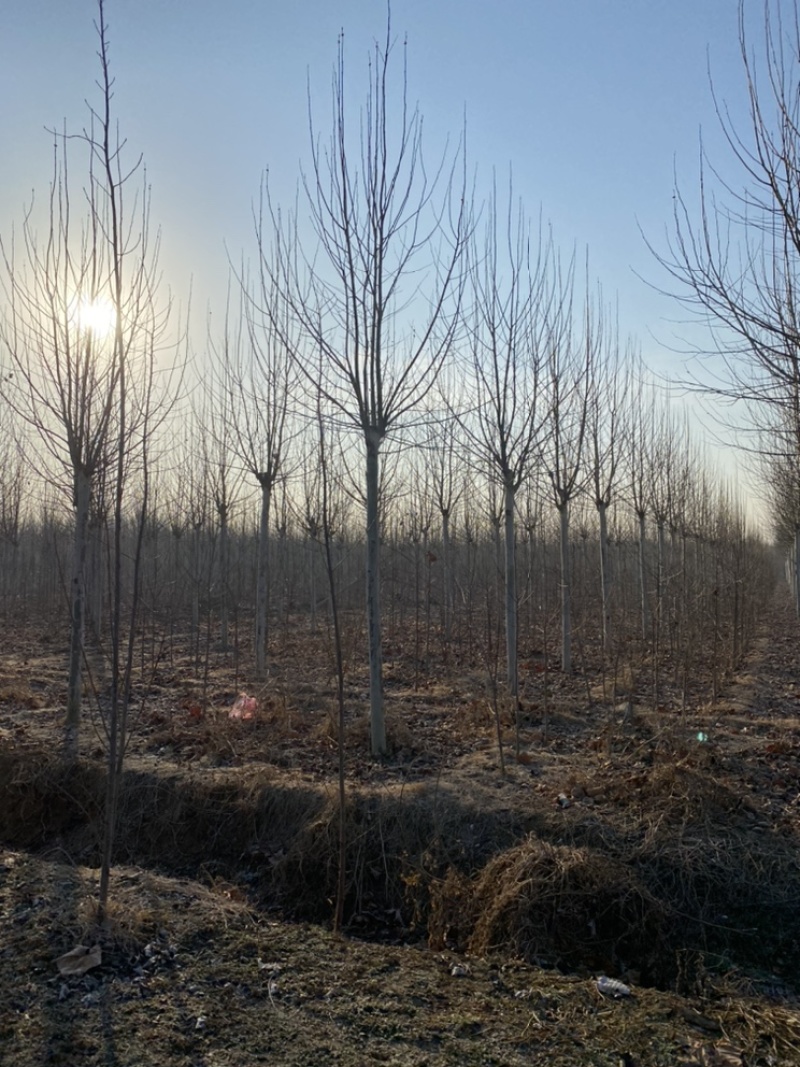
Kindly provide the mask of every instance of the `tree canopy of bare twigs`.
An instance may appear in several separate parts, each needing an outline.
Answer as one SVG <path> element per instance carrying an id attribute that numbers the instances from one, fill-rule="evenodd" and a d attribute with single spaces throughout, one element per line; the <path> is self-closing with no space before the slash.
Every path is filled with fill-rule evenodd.
<path id="1" fill-rule="evenodd" d="M 541 230 L 533 235 L 521 205 L 515 204 L 510 182 L 504 209 L 494 184 L 481 243 L 473 237 L 469 274 L 469 302 L 466 344 L 469 354 L 464 414 L 454 411 L 473 453 L 488 467 L 502 494 L 505 567 L 505 612 L 508 691 L 515 701 L 518 697 L 516 539 L 516 495 L 542 451 L 542 432 L 546 419 L 540 399 L 540 375 L 553 316 L 559 313 L 552 238 Z"/>
<path id="2" fill-rule="evenodd" d="M 224 335 L 217 353 L 220 365 L 220 387 L 229 415 L 229 442 L 241 470 L 257 482 L 259 493 L 259 542 L 256 583 L 255 649 L 257 674 L 263 679 L 267 666 L 270 577 L 269 566 L 270 524 L 275 494 L 279 481 L 286 473 L 287 453 L 291 438 L 290 401 L 297 375 L 287 342 L 291 336 L 291 324 L 278 318 L 288 310 L 270 272 L 262 264 L 257 289 L 253 293 L 249 277 L 241 276 L 245 290 L 237 322 L 228 312 L 226 316 Z"/>
<path id="3" fill-rule="evenodd" d="M 71 644 L 64 752 L 76 755 L 81 706 L 81 684 L 85 615 L 87 531 L 93 495 L 104 477 L 118 480 L 142 476 L 142 443 L 150 440 L 160 417 L 155 356 L 169 312 L 156 301 L 158 237 L 151 239 L 149 224 L 149 192 L 140 158 L 128 168 L 112 115 L 113 81 L 109 70 L 107 28 L 103 3 L 98 3 L 98 22 L 101 102 L 81 134 L 54 131 L 54 168 L 41 232 L 35 203 L 28 208 L 18 234 L 0 242 L 6 310 L 0 327 L 9 363 L 3 375 L 3 397 L 25 423 L 51 465 L 52 477 L 69 492 L 75 512 L 73 562 L 70 580 Z M 80 192 L 70 169 L 75 154 L 83 155 Z M 122 195 L 138 185 L 133 195 Z"/>
<path id="4" fill-rule="evenodd" d="M 382 675 L 380 584 L 379 458 L 384 438 L 418 406 L 433 386 L 453 341 L 462 284 L 460 267 L 468 220 L 461 148 L 452 156 L 446 151 L 432 172 L 424 162 L 421 114 L 408 101 L 405 46 L 396 43 L 388 17 L 385 38 L 373 45 L 365 105 L 358 120 L 350 120 L 347 104 L 344 41 L 340 38 L 332 89 L 332 127 L 329 141 L 321 140 L 311 116 L 311 165 L 302 182 L 314 239 L 299 232 L 297 217 L 283 217 L 265 190 L 266 205 L 256 221 L 262 265 L 289 312 L 273 316 L 279 332 L 292 323 L 291 336 L 282 336 L 313 395 L 318 391 L 330 408 L 362 437 L 365 451 L 367 596 L 372 751 L 378 756 L 386 751 Z"/>
<path id="5" fill-rule="evenodd" d="M 739 45 L 749 118 L 740 126 L 734 123 L 726 103 L 714 94 L 717 118 L 739 178 L 727 180 L 701 147 L 698 214 L 691 207 L 679 187 L 675 190 L 672 235 L 666 252 L 655 253 L 676 286 L 676 296 L 708 326 L 708 342 L 698 342 L 687 376 L 687 383 L 733 405 L 731 419 L 755 432 L 750 450 L 771 454 L 779 441 L 794 453 L 800 448 L 800 317 L 797 279 L 800 271 L 800 95 L 797 90 L 800 73 L 800 9 L 796 1 L 763 0 L 763 22 L 757 41 L 746 29 L 746 5 L 739 0 Z M 765 446 L 765 430 L 774 425 L 781 427 L 777 438 Z M 796 429 L 788 436 L 784 430 L 791 423 Z"/>

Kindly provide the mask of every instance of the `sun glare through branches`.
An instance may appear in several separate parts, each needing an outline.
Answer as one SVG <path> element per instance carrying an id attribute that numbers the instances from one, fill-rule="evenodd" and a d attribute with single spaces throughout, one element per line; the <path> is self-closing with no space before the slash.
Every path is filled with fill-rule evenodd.
<path id="1" fill-rule="evenodd" d="M 90 298 L 83 297 L 78 300 L 74 315 L 74 323 L 80 331 L 90 333 L 96 340 L 104 340 L 108 338 L 114 333 L 116 322 L 116 314 L 114 306 L 108 299 L 101 297 Z"/>

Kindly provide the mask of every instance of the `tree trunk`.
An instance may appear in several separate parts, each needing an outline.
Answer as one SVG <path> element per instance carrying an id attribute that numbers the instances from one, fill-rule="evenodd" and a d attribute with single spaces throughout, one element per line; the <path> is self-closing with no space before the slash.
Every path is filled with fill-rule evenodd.
<path id="1" fill-rule="evenodd" d="M 663 623 L 663 611 L 665 594 L 666 576 L 666 553 L 665 520 L 659 517 L 657 520 L 657 549 L 658 553 L 657 570 L 658 577 L 657 584 L 657 611 L 660 627 Z"/>
<path id="2" fill-rule="evenodd" d="M 192 527 L 191 552 L 192 585 L 191 594 L 191 627 L 192 653 L 196 662 L 199 661 L 200 647 L 200 597 L 201 567 L 200 556 L 201 546 L 200 542 L 201 528 L 201 522 L 195 522 Z"/>
<path id="3" fill-rule="evenodd" d="M 571 562 L 569 540 L 569 501 L 558 505 L 560 525 L 561 600 L 562 628 L 562 672 L 566 674 L 572 674 L 571 637 Z"/>
<path id="4" fill-rule="evenodd" d="M 444 640 L 448 651 L 452 637 L 452 624 L 455 599 L 454 590 L 452 554 L 450 528 L 450 513 L 446 509 L 442 511 L 442 538 L 443 574 Z"/>
<path id="5" fill-rule="evenodd" d="M 644 510 L 637 512 L 639 532 L 639 556 L 638 560 L 639 570 L 639 587 L 641 611 L 642 634 L 643 640 L 647 640 L 650 627 L 649 606 L 648 602 L 646 572 L 646 516 Z"/>
<path id="6" fill-rule="evenodd" d="M 314 544 L 313 540 L 309 538 L 307 541 L 307 551 L 310 611 L 309 620 L 310 633 L 313 637 L 317 632 L 317 603 L 316 576 Z"/>
<path id="7" fill-rule="evenodd" d="M 75 472 L 75 506 L 76 510 L 72 575 L 71 580 L 71 634 L 67 705 L 64 742 L 64 757 L 69 761 L 77 760 L 82 698 L 82 670 L 85 604 L 85 573 L 88 533 L 88 524 L 91 493 L 91 478 L 87 472 L 80 470 Z"/>
<path id="8" fill-rule="evenodd" d="M 220 526 L 219 530 L 220 536 L 220 640 L 222 652 L 227 652 L 229 645 L 229 621 L 228 602 L 229 580 L 229 548 L 228 525 L 228 508 L 224 504 L 219 511 Z"/>
<path id="9" fill-rule="evenodd" d="M 507 658 L 507 677 L 509 692 L 516 703 L 518 696 L 518 641 L 517 588 L 515 542 L 515 489 L 512 483 L 507 482 L 504 489 L 505 574 L 505 602 Z"/>
<path id="10" fill-rule="evenodd" d="M 120 433 L 114 514 L 113 549 L 113 579 L 110 592 L 112 604 L 111 619 L 111 705 L 108 718 L 108 744 L 103 843 L 101 857 L 101 869 L 98 893 L 98 921 L 101 926 L 107 925 L 107 912 L 120 783 L 124 754 L 125 729 L 136 617 L 137 595 L 135 590 L 131 609 L 127 666 L 124 670 L 121 661 L 122 629 L 122 519 L 125 425 L 124 407 L 125 379 L 121 374 L 121 406 Z M 141 556 L 141 536 L 137 542 L 136 559 L 137 579 Z M 141 515 L 140 536 L 145 520 L 144 507 Z"/>
<path id="11" fill-rule="evenodd" d="M 269 527 L 272 484 L 267 478 L 261 481 L 261 505 L 258 546 L 256 597 L 255 653 L 257 679 L 263 680 L 266 673 L 266 665 L 268 638 L 269 578 Z"/>
<path id="12" fill-rule="evenodd" d="M 379 478 L 379 452 L 381 436 L 377 430 L 372 429 L 366 433 L 366 591 L 369 658 L 371 741 L 373 756 L 383 756 L 386 751 L 386 736 L 383 699 L 380 582 Z"/>
<path id="13" fill-rule="evenodd" d="M 87 563 L 85 576 L 86 600 L 86 615 L 92 636 L 95 640 L 100 641 L 103 635 L 103 602 L 104 582 L 103 559 L 103 522 L 101 516 L 96 516 L 88 522 L 87 541 Z"/>
<path id="14" fill-rule="evenodd" d="M 794 594 L 796 613 L 800 618 L 800 525 L 795 529 L 794 546 L 793 570 L 794 588 Z"/>
<path id="15" fill-rule="evenodd" d="M 603 625 L 603 647 L 606 654 L 610 653 L 612 641 L 611 596 L 611 569 L 609 553 L 607 525 L 607 504 L 600 501 L 597 505 L 599 520 L 600 554 L 601 588 Z"/>

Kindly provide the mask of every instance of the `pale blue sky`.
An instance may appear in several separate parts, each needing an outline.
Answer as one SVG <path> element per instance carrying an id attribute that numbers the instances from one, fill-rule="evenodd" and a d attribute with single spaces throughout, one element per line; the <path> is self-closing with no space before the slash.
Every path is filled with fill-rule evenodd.
<path id="1" fill-rule="evenodd" d="M 730 166 L 713 112 L 708 76 L 709 64 L 719 93 L 737 115 L 743 101 L 736 0 L 496 0 L 492 3 L 392 0 L 393 28 L 409 38 L 409 92 L 425 116 L 425 140 L 432 157 L 448 134 L 456 137 L 466 112 L 470 163 L 476 170 L 478 196 L 488 192 L 493 166 L 502 174 L 513 166 L 515 191 L 531 216 L 542 211 L 562 249 L 589 247 L 591 269 L 610 300 L 618 295 L 622 329 L 639 335 L 647 358 L 663 367 L 676 357 L 663 355 L 649 332 L 669 343 L 680 310 L 648 289 L 635 275 L 665 281 L 639 234 L 639 225 L 658 246 L 670 224 L 674 167 L 691 202 L 696 191 L 699 130 L 724 171 Z M 178 298 L 185 296 L 192 275 L 195 307 L 221 313 L 228 271 L 225 244 L 234 258 L 254 254 L 250 210 L 266 167 L 278 199 L 291 200 L 302 160 L 308 159 L 306 82 L 309 78 L 320 130 L 326 130 L 330 81 L 339 30 L 343 27 L 353 95 L 361 99 L 369 44 L 385 30 L 385 0 L 283 0 L 107 0 L 117 115 L 132 152 L 143 152 L 152 186 L 152 220 L 163 229 L 163 274 Z M 7 235 L 33 189 L 46 193 L 52 152 L 47 125 L 82 126 L 97 74 L 94 0 L 27 0 L 5 5 L 0 50 L 0 230 Z M 747 6 L 755 34 L 761 22 L 761 2 Z"/>

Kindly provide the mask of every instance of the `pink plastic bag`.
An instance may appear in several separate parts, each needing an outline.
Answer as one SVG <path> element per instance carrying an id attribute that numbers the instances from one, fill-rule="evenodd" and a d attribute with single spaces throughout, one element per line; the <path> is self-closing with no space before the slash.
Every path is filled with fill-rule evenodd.
<path id="1" fill-rule="evenodd" d="M 229 712 L 229 718 L 237 720 L 253 720 L 257 707 L 257 699 L 243 692 L 238 695 Z"/>

